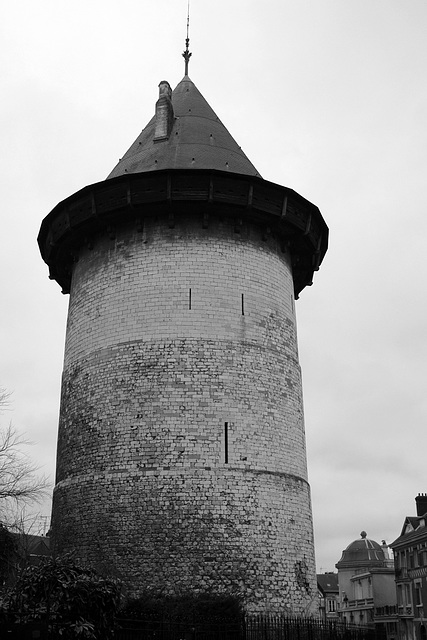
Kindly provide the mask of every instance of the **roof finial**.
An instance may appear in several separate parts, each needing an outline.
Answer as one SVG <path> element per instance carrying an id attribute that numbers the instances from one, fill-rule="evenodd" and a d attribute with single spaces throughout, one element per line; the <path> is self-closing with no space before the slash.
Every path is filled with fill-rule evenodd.
<path id="1" fill-rule="evenodd" d="M 188 64 L 192 53 L 189 52 L 189 8 L 190 0 L 188 0 L 187 24 L 187 26 L 186 48 L 182 55 L 183 55 L 185 62 L 185 76 L 189 75 L 188 74 Z"/>

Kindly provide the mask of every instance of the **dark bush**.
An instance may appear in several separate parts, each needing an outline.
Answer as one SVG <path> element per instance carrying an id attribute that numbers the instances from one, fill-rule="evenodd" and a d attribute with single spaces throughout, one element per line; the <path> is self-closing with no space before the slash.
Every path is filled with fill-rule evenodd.
<path id="1" fill-rule="evenodd" d="M 137 598 L 129 599 L 123 607 L 118 611 L 117 616 L 121 618 L 135 619 L 147 621 L 154 620 L 180 623 L 185 622 L 197 622 L 218 624 L 236 622 L 241 619 L 242 611 L 238 597 L 206 593 L 196 594 L 186 594 L 179 596 L 174 596 L 155 595 L 148 593 Z"/>
<path id="2" fill-rule="evenodd" d="M 41 622 L 47 624 L 53 637 L 59 636 L 65 639 L 86 638 L 109 638 L 114 625 L 114 616 L 119 603 L 120 587 L 119 582 L 102 578 L 90 569 L 81 567 L 68 557 L 63 558 L 50 558 L 44 561 L 38 566 L 30 566 L 23 571 L 14 588 L 9 591 L 5 600 L 4 607 L 9 623 L 29 624 Z"/>

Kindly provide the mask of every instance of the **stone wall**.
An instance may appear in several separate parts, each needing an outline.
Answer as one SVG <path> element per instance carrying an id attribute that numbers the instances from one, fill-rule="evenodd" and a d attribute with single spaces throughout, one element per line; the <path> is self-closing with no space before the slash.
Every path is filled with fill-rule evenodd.
<path id="1" fill-rule="evenodd" d="M 205 230 L 198 219 L 188 215 L 169 228 L 166 219 L 148 219 L 142 234 L 132 227 L 123 228 L 114 239 L 98 238 L 92 249 L 82 249 L 73 274 L 66 342 L 58 445 L 57 484 L 54 495 L 53 526 L 55 547 L 60 551 L 75 547 L 82 558 L 123 578 L 135 593 L 151 588 L 171 594 L 190 590 L 241 593 L 247 610 L 283 609 L 302 612 L 315 606 L 316 592 L 310 498 L 307 477 L 300 372 L 298 360 L 290 258 L 273 238 L 264 241 L 256 227 L 244 224 L 236 234 L 232 220 L 212 220 Z"/>

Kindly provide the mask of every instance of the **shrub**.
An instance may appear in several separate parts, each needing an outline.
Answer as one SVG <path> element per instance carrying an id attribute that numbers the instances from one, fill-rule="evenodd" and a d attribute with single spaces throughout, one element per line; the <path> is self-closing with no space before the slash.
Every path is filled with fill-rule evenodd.
<path id="1" fill-rule="evenodd" d="M 23 571 L 14 588 L 10 591 L 6 600 L 6 611 L 9 622 L 24 624 L 42 622 L 46 624 L 54 637 L 58 634 L 64 639 L 87 638 L 96 639 L 110 637 L 114 624 L 114 615 L 119 603 L 120 587 L 118 581 L 102 578 L 91 569 L 79 567 L 70 557 L 48 558 L 38 566 L 30 566 Z"/>

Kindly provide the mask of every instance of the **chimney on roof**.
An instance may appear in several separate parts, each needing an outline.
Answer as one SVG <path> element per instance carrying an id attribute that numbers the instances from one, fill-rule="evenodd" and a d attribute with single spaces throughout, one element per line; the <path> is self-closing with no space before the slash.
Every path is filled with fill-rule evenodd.
<path id="1" fill-rule="evenodd" d="M 427 496 L 426 492 L 421 494 L 417 494 L 419 495 L 415 498 L 416 504 L 417 516 L 422 516 L 426 514 L 427 512 Z"/>
<path id="2" fill-rule="evenodd" d="M 389 548 L 385 540 L 382 540 L 381 545 L 381 549 L 383 550 L 384 556 L 386 560 L 390 559 Z"/>
<path id="3" fill-rule="evenodd" d="M 174 119 L 174 114 L 171 97 L 172 97 L 172 89 L 167 81 L 161 81 L 159 85 L 159 98 L 156 104 L 154 141 L 168 140 L 171 131 Z"/>

